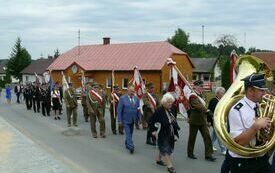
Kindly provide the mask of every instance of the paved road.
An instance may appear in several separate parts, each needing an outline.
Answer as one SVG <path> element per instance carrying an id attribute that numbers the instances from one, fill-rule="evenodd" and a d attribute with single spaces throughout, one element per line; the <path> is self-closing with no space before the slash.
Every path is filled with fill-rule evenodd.
<path id="1" fill-rule="evenodd" d="M 106 112 L 107 139 L 95 139 L 91 137 L 89 123 L 84 122 L 81 105 L 79 107 L 78 112 L 79 118 L 78 129 L 70 129 L 66 128 L 65 115 L 62 115 L 61 120 L 54 120 L 53 117 L 45 117 L 40 114 L 26 109 L 24 104 L 19 104 L 13 103 L 9 105 L 4 104 L 3 93 L 0 99 L 0 116 L 25 136 L 35 143 L 39 148 L 61 163 L 69 167 L 72 172 L 89 173 L 129 173 L 130 171 L 134 173 L 163 173 L 168 171 L 163 167 L 157 166 L 154 162 L 155 148 L 145 144 L 145 140 L 146 132 L 142 130 L 134 130 L 134 142 L 136 146 L 136 150 L 135 154 L 131 155 L 124 148 L 124 137 L 120 135 L 112 135 L 110 129 L 109 112 L 107 109 Z M 174 165 L 178 173 L 196 173 L 205 172 L 214 173 L 219 172 L 220 166 L 224 157 L 218 152 L 214 154 L 218 158 L 216 162 L 209 162 L 204 160 L 204 149 L 201 136 L 199 134 L 195 148 L 195 153 L 198 157 L 198 160 L 191 160 L 186 157 L 186 153 L 188 130 L 188 126 L 185 122 L 181 121 L 179 123 L 181 127 L 180 136 L 180 140 L 176 143 L 174 157 Z M 71 135 L 68 133 L 78 131 L 79 135 Z M 45 166 L 49 163 L 45 162 Z"/>

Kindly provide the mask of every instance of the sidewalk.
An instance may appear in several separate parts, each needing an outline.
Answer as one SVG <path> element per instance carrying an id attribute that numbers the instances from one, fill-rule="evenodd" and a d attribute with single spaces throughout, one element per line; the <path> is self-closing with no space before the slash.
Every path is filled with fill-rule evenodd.
<path id="1" fill-rule="evenodd" d="M 49 154 L 42 148 L 38 145 L 25 136 L 7 122 L 0 116 L 0 173 L 72 173 L 69 167 L 65 166 L 66 165 Z"/>

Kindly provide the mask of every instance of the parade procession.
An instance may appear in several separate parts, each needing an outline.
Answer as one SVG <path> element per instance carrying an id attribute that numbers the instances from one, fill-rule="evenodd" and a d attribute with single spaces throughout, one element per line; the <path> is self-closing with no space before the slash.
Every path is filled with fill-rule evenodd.
<path id="1" fill-rule="evenodd" d="M 256 49 L 255 44 L 246 32 L 254 32 L 255 28 L 241 34 L 223 35 L 214 40 L 209 38 L 216 34 L 214 22 L 219 18 L 203 11 L 209 8 L 209 4 L 191 2 L 186 4 L 186 9 L 194 7 L 212 20 L 209 24 L 209 33 L 205 35 L 205 25 L 201 26 L 201 31 L 193 31 L 193 26 L 185 25 L 190 33 L 178 28 L 173 36 L 155 37 L 150 31 L 146 32 L 146 27 L 153 27 L 157 35 L 167 34 L 164 28 L 184 25 L 172 23 L 178 18 L 171 19 L 168 13 L 155 24 L 150 16 L 154 12 L 161 16 L 163 15 L 157 10 L 167 8 L 169 4 L 161 2 L 157 5 L 150 2 L 120 2 L 121 7 L 109 2 L 117 11 L 108 13 L 110 9 L 101 2 L 94 6 L 90 6 L 91 1 L 84 4 L 61 3 L 68 8 L 64 9 L 58 3 L 46 8 L 44 22 L 62 21 L 52 30 L 52 24 L 39 29 L 34 27 L 31 32 L 36 33 L 36 29 L 44 33 L 40 40 L 36 38 L 29 39 L 24 36 L 25 31 L 18 32 L 25 41 L 28 48 L 34 48 L 29 54 L 19 36 L 8 59 L 0 59 L 0 173 L 51 173 L 146 173 L 177 173 L 275 173 L 275 54 L 274 47 L 265 46 L 264 49 Z M 51 44 L 44 47 L 63 46 L 61 54 L 57 48 L 52 57 L 49 53 L 47 59 L 43 54 L 44 49 L 40 48 L 40 58 L 32 59 L 33 54 L 38 57 L 35 44 L 45 41 L 51 37 Z M 24 15 L 41 17 L 44 12 L 26 6 L 27 11 L 17 9 Z M 91 16 L 83 17 L 82 11 L 90 12 L 94 10 L 98 12 L 92 12 L 96 18 L 104 18 L 101 24 L 90 18 L 88 23 L 95 22 L 93 27 L 85 23 Z M 184 9 L 177 7 L 181 2 L 171 3 L 175 8 L 173 15 Z M 97 39 L 102 37 L 101 43 L 90 43 L 87 39 Z M 202 43 L 197 43 L 196 34 L 202 32 Z M 188 10 L 184 13 L 180 12 L 186 18 L 195 15 Z M 268 12 L 262 19 L 272 17 L 271 11 L 265 6 Z M 131 34 L 135 39 L 128 35 L 129 27 L 138 33 Z M 72 44 L 68 33 L 74 31 L 74 40 Z M 78 24 L 82 26 L 83 30 L 73 31 Z M 148 15 L 146 18 L 140 16 L 136 10 Z M 147 24 L 133 23 L 139 21 L 138 16 Z M 237 41 L 240 35 L 244 35 L 244 41 Z M 103 22 L 111 23 L 113 28 L 102 24 Z M 225 32 L 229 24 L 219 30 Z M 59 35 L 45 35 L 59 31 Z M 227 21 L 228 17 L 221 14 L 221 18 Z M 113 35 L 112 40 L 102 35 Z M 76 26 L 73 22 L 75 16 L 78 21 Z M 8 7 L 14 3 L 4 3 Z M 252 9 L 263 8 L 257 5 Z M 34 7 L 43 7 L 35 3 Z M 102 27 L 100 33 L 96 27 Z M 147 14 L 150 6 L 152 12 Z M 125 22 L 128 18 L 134 21 Z M 122 10 L 128 6 L 127 12 Z M 210 9 L 214 13 L 220 12 Z M 4 12 L 7 16 L 11 12 Z M 110 19 L 106 19 L 107 13 Z"/>

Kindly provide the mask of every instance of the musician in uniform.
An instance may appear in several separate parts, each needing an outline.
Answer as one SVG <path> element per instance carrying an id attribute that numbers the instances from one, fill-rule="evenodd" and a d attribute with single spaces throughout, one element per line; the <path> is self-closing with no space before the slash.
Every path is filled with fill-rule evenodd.
<path id="1" fill-rule="evenodd" d="M 147 133 L 146 144 L 153 145 L 157 144 L 156 143 L 156 140 L 154 136 L 152 134 L 152 130 L 151 132 L 150 128 L 147 128 L 149 124 L 151 118 L 153 114 L 157 108 L 158 104 L 159 104 L 158 101 L 157 97 L 154 93 L 155 85 L 151 83 L 149 83 L 146 85 L 147 91 L 144 95 L 142 99 L 143 99 L 144 104 L 142 108 L 143 110 L 142 122 L 144 130 L 145 129 L 147 129 Z"/>
<path id="2" fill-rule="evenodd" d="M 27 110 L 30 110 L 32 106 L 32 99 L 31 88 L 31 84 L 28 83 L 25 88 L 24 87 L 23 93 L 25 100 Z"/>
<path id="3" fill-rule="evenodd" d="M 50 116 L 51 100 L 51 93 L 49 84 L 43 84 L 41 90 L 41 94 L 42 108 L 42 112 L 43 116 L 46 116 L 47 113 L 47 116 Z"/>
<path id="4" fill-rule="evenodd" d="M 67 126 L 70 127 L 71 125 L 71 116 L 73 113 L 73 124 L 75 127 L 79 126 L 77 124 L 77 105 L 78 107 L 76 92 L 75 88 L 72 85 L 72 83 L 68 83 L 69 87 L 69 88 L 64 91 L 64 99 L 66 107 L 67 119 Z"/>
<path id="5" fill-rule="evenodd" d="M 96 119 L 98 119 L 100 126 L 100 137 L 104 138 L 106 137 L 105 133 L 106 129 L 105 127 L 104 110 L 104 102 L 103 98 L 99 89 L 99 86 L 96 82 L 92 84 L 92 88 L 89 91 L 87 95 L 87 103 L 88 113 L 90 116 L 91 133 L 94 138 L 97 138 L 96 123 Z"/>
<path id="6" fill-rule="evenodd" d="M 235 142 L 242 146 L 257 145 L 261 143 L 256 137 L 257 132 L 262 129 L 270 130 L 271 125 L 271 121 L 269 117 L 259 118 L 259 112 L 258 105 L 262 100 L 262 98 L 266 93 L 267 88 L 266 87 L 265 74 L 254 73 L 243 79 L 245 88 L 245 96 L 240 100 L 230 109 L 228 118 L 229 124 L 229 133 Z M 272 169 L 268 161 L 268 155 L 266 154 L 256 157 L 244 157 L 233 152 L 234 151 L 229 151 L 226 156 L 230 163 L 230 169 L 231 173 L 274 173 L 275 171 L 274 169 Z"/>
<path id="7" fill-rule="evenodd" d="M 206 109 L 204 100 L 201 98 L 203 90 L 203 82 L 200 80 L 198 80 L 194 82 L 194 89 L 196 93 L 197 94 L 192 94 L 189 99 L 190 107 L 191 107 L 188 114 L 189 118 L 189 131 L 188 146 L 187 150 L 188 156 L 188 158 L 193 159 L 197 159 L 197 158 L 194 154 L 194 147 L 196 139 L 197 133 L 199 130 L 201 134 L 202 135 L 205 147 L 205 160 L 210 161 L 214 161 L 217 159 L 212 156 L 213 153 L 213 149 L 211 140 L 208 127 L 207 118 L 207 113 L 211 111 Z"/>
<path id="8" fill-rule="evenodd" d="M 110 108 L 109 107 L 110 112 L 111 126 L 112 132 L 115 136 L 117 134 L 116 125 L 117 111 L 117 107 L 119 99 L 122 94 L 121 95 L 121 91 L 119 91 L 119 86 L 117 85 L 116 84 L 113 88 L 113 93 L 111 93 Z M 124 134 L 123 131 L 123 127 L 121 126 L 120 125 L 118 129 L 119 133 L 120 134 Z"/>

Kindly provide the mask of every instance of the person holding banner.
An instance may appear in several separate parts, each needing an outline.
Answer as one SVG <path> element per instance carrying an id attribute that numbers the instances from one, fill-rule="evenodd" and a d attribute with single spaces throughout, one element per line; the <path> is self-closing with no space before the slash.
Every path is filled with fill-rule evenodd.
<path id="1" fill-rule="evenodd" d="M 156 159 L 156 163 L 159 165 L 164 166 L 166 165 L 169 173 L 175 173 L 176 171 L 174 167 L 173 167 L 171 155 L 172 155 L 174 149 L 174 145 L 175 141 L 179 138 L 179 135 L 178 130 L 180 130 L 180 128 L 177 122 L 177 111 L 173 104 L 175 100 L 175 99 L 172 94 L 168 92 L 168 93 L 164 94 L 162 99 L 161 100 L 161 106 L 157 108 L 153 115 L 153 116 L 150 123 L 150 128 L 152 132 L 153 135 L 157 135 L 158 139 L 157 142 L 159 151 L 157 154 Z M 160 129 L 158 134 L 156 134 L 157 129 L 158 130 L 155 126 L 156 123 L 160 123 Z M 160 159 L 164 158 L 164 162 Z"/>
<path id="2" fill-rule="evenodd" d="M 88 122 L 89 114 L 88 115 L 87 100 L 86 102 L 87 96 L 87 91 L 90 89 L 88 89 L 90 85 L 88 84 L 90 83 L 86 83 L 85 86 L 82 87 L 81 96 L 81 104 L 83 108 L 83 113 L 85 121 L 86 122 Z"/>
<path id="3" fill-rule="evenodd" d="M 125 138 L 125 143 L 126 149 L 128 149 L 129 150 L 132 155 L 134 152 L 135 147 L 133 142 L 132 137 L 134 125 L 140 118 L 141 114 L 140 115 L 140 110 L 139 106 L 140 106 L 139 100 L 135 94 L 135 90 L 134 86 L 130 85 L 129 84 L 127 94 L 124 95 L 120 97 L 117 109 L 117 113 L 118 121 L 119 125 L 124 127 L 126 137 Z"/>
<path id="4" fill-rule="evenodd" d="M 73 124 L 76 128 L 78 126 L 77 123 L 77 105 L 78 107 L 76 92 L 75 88 L 72 85 L 72 83 L 68 83 L 69 88 L 64 91 L 64 99 L 66 107 L 67 117 L 67 126 L 70 127 L 71 125 L 71 114 L 73 114 Z"/>
<path id="5" fill-rule="evenodd" d="M 86 100 L 87 102 L 88 113 L 90 117 L 91 132 L 93 137 L 96 138 L 97 138 L 96 124 L 96 119 L 98 119 L 100 126 L 100 136 L 101 138 L 105 138 L 106 137 L 105 133 L 106 129 L 105 127 L 104 110 L 104 103 L 103 98 L 99 89 L 99 85 L 96 82 L 92 84 L 92 88 L 89 90 L 87 95 L 88 95 Z"/>
<path id="6" fill-rule="evenodd" d="M 199 80 L 198 80 L 194 82 L 194 89 L 196 93 L 197 94 L 192 94 L 189 98 L 190 108 L 188 116 L 189 116 L 189 131 L 188 146 L 187 150 L 188 154 L 188 158 L 193 159 L 197 159 L 197 158 L 194 154 L 194 147 L 196 139 L 197 133 L 199 130 L 201 134 L 202 135 L 205 147 L 205 160 L 210 161 L 214 161 L 217 159 L 212 156 L 213 152 L 213 148 L 209 132 L 207 120 L 207 113 L 211 111 L 206 109 L 204 102 L 201 98 L 200 96 L 203 91 L 203 81 Z"/>
<path id="7" fill-rule="evenodd" d="M 110 116 L 111 124 L 112 133 L 115 135 L 117 134 L 116 125 L 117 111 L 117 107 L 119 99 L 121 96 L 121 92 L 119 91 L 119 87 L 120 86 L 116 85 L 113 88 L 113 93 L 111 93 L 110 108 L 109 107 L 110 112 Z M 120 125 L 118 129 L 119 133 L 120 134 L 124 134 L 123 131 L 123 127 L 121 126 Z"/>
<path id="8" fill-rule="evenodd" d="M 155 88 L 154 84 L 150 83 L 149 82 L 146 86 L 147 90 L 148 91 L 144 94 L 143 99 L 144 104 L 142 108 L 143 109 L 143 113 L 142 120 L 143 129 L 147 129 L 147 133 L 146 144 L 153 145 L 157 144 L 156 143 L 156 140 L 154 136 L 152 136 L 152 132 L 149 130 L 151 129 L 146 127 L 150 125 L 149 124 L 150 120 L 153 114 L 157 108 L 158 104 L 158 100 L 157 97 L 154 93 L 154 88 Z"/>

